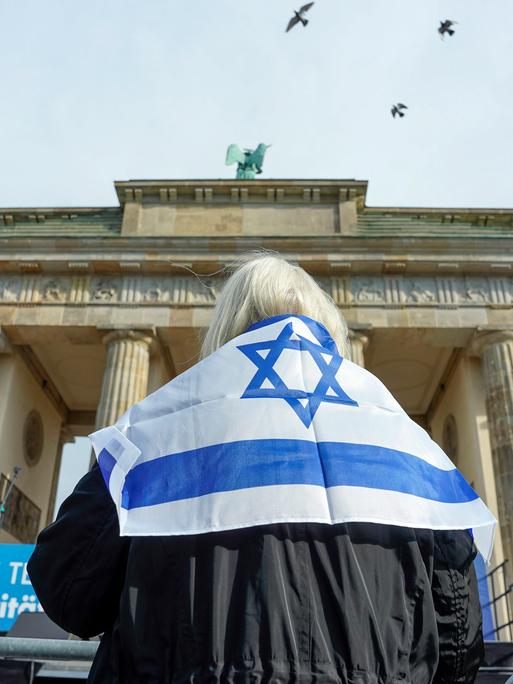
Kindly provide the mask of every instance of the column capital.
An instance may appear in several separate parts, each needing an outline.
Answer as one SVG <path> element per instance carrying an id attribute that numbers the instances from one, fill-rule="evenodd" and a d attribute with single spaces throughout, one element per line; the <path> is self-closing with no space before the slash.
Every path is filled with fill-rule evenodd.
<path id="1" fill-rule="evenodd" d="M 144 344 L 150 349 L 156 339 L 155 330 L 151 328 L 140 329 L 128 328 L 118 328 L 109 326 L 104 328 L 99 326 L 98 330 L 103 334 L 102 341 L 105 346 L 107 346 L 111 343 L 117 341 L 130 341 Z"/>
<path id="2" fill-rule="evenodd" d="M 59 445 L 63 445 L 67 443 L 73 443 L 75 440 L 75 436 L 71 430 L 69 429 L 67 425 L 63 425 L 60 432 L 59 439 Z"/>
<path id="3" fill-rule="evenodd" d="M 495 330 L 483 329 L 478 328 L 473 337 L 469 345 L 469 353 L 476 356 L 482 356 L 486 349 L 491 345 L 505 343 L 513 343 L 513 329 L 499 329 Z"/>
<path id="4" fill-rule="evenodd" d="M 367 347 L 369 342 L 369 338 L 365 330 L 356 328 L 349 328 L 348 333 L 351 358 L 351 361 L 365 368 L 365 359 L 364 352 Z"/>
<path id="5" fill-rule="evenodd" d="M 369 337 L 365 330 L 361 330 L 353 328 L 349 328 L 348 333 L 350 342 L 354 342 L 358 343 L 359 342 L 362 346 L 365 351 L 369 343 Z"/>

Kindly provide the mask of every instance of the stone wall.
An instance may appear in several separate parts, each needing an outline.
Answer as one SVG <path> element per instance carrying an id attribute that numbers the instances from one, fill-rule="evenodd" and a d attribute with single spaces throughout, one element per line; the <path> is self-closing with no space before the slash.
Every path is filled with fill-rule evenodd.
<path id="1" fill-rule="evenodd" d="M 49 500 L 61 428 L 61 418 L 18 356 L 12 354 L 0 356 L 0 429 L 2 440 L 0 459 L 0 471 L 6 475 L 10 475 L 15 465 L 21 466 L 22 470 L 16 482 L 20 489 L 41 511 L 39 529 L 46 525 Z M 43 438 L 41 455 L 36 464 L 29 466 L 24 455 L 24 439 L 31 439 L 30 434 L 24 436 L 24 429 L 27 418 L 32 411 L 37 411 L 41 417 L 43 425 Z M 0 541 L 17 541 L 5 532 L 0 530 Z"/>
<path id="2" fill-rule="evenodd" d="M 429 425 L 432 438 L 451 456 L 449 446 L 444 438 L 444 431 L 451 416 L 454 420 L 455 432 L 454 446 L 456 453 L 453 460 L 464 476 L 498 518 L 498 507 L 486 407 L 486 400 L 483 377 L 479 360 L 474 357 L 462 355 L 438 403 Z M 493 566 L 503 560 L 502 544 L 498 533 L 494 549 Z"/>

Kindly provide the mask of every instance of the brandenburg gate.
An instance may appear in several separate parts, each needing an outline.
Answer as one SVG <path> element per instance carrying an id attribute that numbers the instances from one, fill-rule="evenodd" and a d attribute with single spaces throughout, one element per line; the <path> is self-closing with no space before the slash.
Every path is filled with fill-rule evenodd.
<path id="1" fill-rule="evenodd" d="M 52 517 L 62 444 L 115 420 L 125 409 L 194 363 L 225 269 L 238 255 L 254 250 L 274 250 L 294 260 L 314 276 L 342 310 L 351 330 L 352 359 L 368 368 L 382 380 L 405 408 L 444 448 L 501 522 L 493 562 L 513 555 L 513 210 L 497 209 L 371 208 L 366 205 L 367 182 L 351 180 L 163 180 L 116 182 L 119 206 L 111 208 L 0 208 L 0 404 L 2 493 L 16 464 L 23 467 L 4 518 L 1 540 L 30 542 Z"/>

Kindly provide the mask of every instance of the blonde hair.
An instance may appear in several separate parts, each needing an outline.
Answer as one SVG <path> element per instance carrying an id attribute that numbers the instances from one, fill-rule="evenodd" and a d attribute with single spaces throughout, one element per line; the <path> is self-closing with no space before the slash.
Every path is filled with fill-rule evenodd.
<path id="1" fill-rule="evenodd" d="M 235 269 L 226 282 L 213 311 L 212 320 L 203 342 L 201 350 L 201 358 L 205 358 L 227 342 L 246 331 L 250 325 L 265 319 L 284 314 L 293 314 L 304 315 L 323 324 L 331 335 L 341 355 L 350 358 L 347 326 L 343 316 L 329 295 L 323 291 L 313 278 L 297 265 L 290 262 L 276 253 L 246 254 L 231 267 Z"/>

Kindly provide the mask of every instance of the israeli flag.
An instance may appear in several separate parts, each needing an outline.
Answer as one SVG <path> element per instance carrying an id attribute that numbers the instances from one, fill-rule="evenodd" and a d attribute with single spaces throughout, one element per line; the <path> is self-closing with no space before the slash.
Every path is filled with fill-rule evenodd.
<path id="1" fill-rule="evenodd" d="M 368 371 L 340 356 L 327 330 L 320 324 L 303 316 L 285 315 L 262 321 L 128 410 L 115 424 L 90 435 L 103 476 L 118 511 L 121 535 L 133 536 L 197 534 L 281 522 L 335 523 L 361 521 L 431 529 L 471 529 L 478 548 L 487 561 L 491 556 L 496 519 L 437 444 L 404 411 L 381 382 Z"/>

